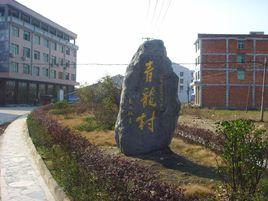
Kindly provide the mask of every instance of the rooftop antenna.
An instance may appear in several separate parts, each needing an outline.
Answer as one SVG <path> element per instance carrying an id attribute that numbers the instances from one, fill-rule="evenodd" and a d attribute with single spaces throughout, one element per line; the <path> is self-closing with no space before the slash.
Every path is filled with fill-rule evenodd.
<path id="1" fill-rule="evenodd" d="M 148 41 L 154 39 L 150 37 L 142 37 L 142 40 L 144 40 Z"/>

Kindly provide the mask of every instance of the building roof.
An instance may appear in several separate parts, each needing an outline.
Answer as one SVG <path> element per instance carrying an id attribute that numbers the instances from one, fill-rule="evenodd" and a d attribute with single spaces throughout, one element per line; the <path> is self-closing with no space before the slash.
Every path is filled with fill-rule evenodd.
<path id="1" fill-rule="evenodd" d="M 70 36 L 74 38 L 77 38 L 77 34 L 76 34 L 69 30 L 64 27 L 63 27 L 49 19 L 43 16 L 27 7 L 14 0 L 1 0 L 0 3 L 1 5 L 6 4 L 11 6 L 34 17 L 43 22 L 61 31 L 62 31 Z"/>
<path id="2" fill-rule="evenodd" d="M 235 37 L 244 38 L 248 37 L 261 38 L 268 38 L 268 35 L 263 32 L 251 32 L 248 34 L 210 34 L 200 33 L 198 34 L 198 38 L 214 38 L 231 37 Z"/>

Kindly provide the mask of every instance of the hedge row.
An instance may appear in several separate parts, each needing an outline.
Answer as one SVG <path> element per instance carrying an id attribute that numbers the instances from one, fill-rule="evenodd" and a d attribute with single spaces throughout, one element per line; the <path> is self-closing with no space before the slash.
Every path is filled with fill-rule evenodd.
<path id="1" fill-rule="evenodd" d="M 180 188 L 177 188 L 166 183 L 159 181 L 157 173 L 151 170 L 147 167 L 136 162 L 122 158 L 123 157 L 108 154 L 102 151 L 97 147 L 93 145 L 86 139 L 74 133 L 70 129 L 61 127 L 58 123 L 49 116 L 46 111 L 50 108 L 42 108 L 36 110 L 32 113 L 32 117 L 44 127 L 46 127 L 48 131 L 52 136 L 55 142 L 73 152 L 77 159 L 79 164 L 89 172 L 87 173 L 96 175 L 98 183 L 110 193 L 111 200 L 129 200 L 152 201 L 170 200 L 171 201 L 182 201 L 187 200 L 184 195 L 184 190 Z"/>
<path id="2" fill-rule="evenodd" d="M 196 143 L 204 146 L 216 152 L 220 152 L 222 150 L 222 146 L 224 143 L 224 139 L 215 133 L 209 130 L 195 127 L 190 127 L 186 125 L 177 125 L 176 129 L 175 130 L 174 137 L 179 137 L 184 139 L 192 143 Z"/>

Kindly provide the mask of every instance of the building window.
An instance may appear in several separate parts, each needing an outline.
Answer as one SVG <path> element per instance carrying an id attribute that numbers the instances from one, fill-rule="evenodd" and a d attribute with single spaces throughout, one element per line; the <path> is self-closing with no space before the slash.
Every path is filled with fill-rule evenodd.
<path id="1" fill-rule="evenodd" d="M 71 79 L 72 81 L 76 81 L 76 75 L 75 74 L 71 74 Z"/>
<path id="2" fill-rule="evenodd" d="M 183 77 L 184 73 L 182 72 L 180 72 L 180 77 Z"/>
<path id="3" fill-rule="evenodd" d="M 63 79 L 63 72 L 58 72 L 58 79 Z"/>
<path id="4" fill-rule="evenodd" d="M 57 64 L 62 66 L 63 64 L 63 59 L 62 58 L 58 58 L 58 60 Z"/>
<path id="5" fill-rule="evenodd" d="M 21 20 L 25 22 L 30 23 L 30 16 L 26 14 L 22 13 L 21 16 Z"/>
<path id="6" fill-rule="evenodd" d="M 14 62 L 12 62 L 10 67 L 10 71 L 13 72 L 19 72 L 19 67 L 18 69 L 19 64 Z"/>
<path id="7" fill-rule="evenodd" d="M 49 40 L 48 39 L 44 39 L 44 47 L 50 48 L 49 47 Z"/>
<path id="8" fill-rule="evenodd" d="M 241 49 L 239 50 L 244 49 L 245 41 L 243 40 L 238 40 L 237 45 L 238 45 L 238 49 Z"/>
<path id="9" fill-rule="evenodd" d="M 43 61 L 45 62 L 49 62 L 49 55 L 45 53 L 43 53 Z"/>
<path id="10" fill-rule="evenodd" d="M 5 14 L 5 8 L 4 7 L 0 7 L 0 17 L 3 17 Z"/>
<path id="11" fill-rule="evenodd" d="M 30 32 L 26 31 L 25 30 L 23 36 L 24 40 L 30 41 Z"/>
<path id="12" fill-rule="evenodd" d="M 238 54 L 237 57 L 237 62 L 240 63 L 245 63 L 245 55 L 243 54 Z"/>
<path id="13" fill-rule="evenodd" d="M 48 77 L 49 76 L 49 72 L 48 68 L 42 68 L 42 74 L 44 77 Z"/>
<path id="14" fill-rule="evenodd" d="M 16 18 L 19 18 L 19 11 L 11 8 L 9 8 L 8 15 Z"/>
<path id="15" fill-rule="evenodd" d="M 180 80 L 180 84 L 183 84 L 183 81 L 185 80 L 181 79 Z"/>
<path id="16" fill-rule="evenodd" d="M 65 75 L 65 79 L 68 80 L 70 79 L 69 76 L 71 74 L 67 73 Z"/>
<path id="17" fill-rule="evenodd" d="M 73 56 L 76 57 L 76 50 L 73 50 Z"/>
<path id="18" fill-rule="evenodd" d="M 19 45 L 12 43 L 10 47 L 10 53 L 12 53 L 14 55 L 18 55 L 19 53 Z"/>
<path id="19" fill-rule="evenodd" d="M 41 40 L 40 42 L 40 36 L 36 35 L 35 34 L 33 40 L 34 44 L 39 45 L 40 45 Z"/>
<path id="20" fill-rule="evenodd" d="M 30 65 L 28 64 L 23 64 L 23 73 L 26 74 L 30 74 Z"/>
<path id="21" fill-rule="evenodd" d="M 200 56 L 198 56 L 195 60 L 195 65 L 199 65 L 200 63 Z"/>
<path id="22" fill-rule="evenodd" d="M 51 42 L 52 46 L 52 49 L 56 51 L 57 51 L 57 43 L 53 42 Z"/>
<path id="23" fill-rule="evenodd" d="M 36 76 L 40 76 L 40 68 L 36 66 L 34 66 L 33 69 L 33 75 Z"/>
<path id="24" fill-rule="evenodd" d="M 64 53 L 64 46 L 61 47 L 61 52 Z"/>
<path id="25" fill-rule="evenodd" d="M 68 59 L 66 62 L 66 67 L 69 68 L 70 66 L 70 61 Z"/>
<path id="26" fill-rule="evenodd" d="M 57 64 L 57 58 L 55 56 L 51 56 L 51 66 L 53 66 Z"/>
<path id="27" fill-rule="evenodd" d="M 40 60 L 40 52 L 35 50 L 34 53 L 34 59 L 36 60 Z"/>
<path id="28" fill-rule="evenodd" d="M 30 58 L 30 49 L 25 47 L 23 47 L 23 57 L 28 58 Z"/>
<path id="29" fill-rule="evenodd" d="M 238 68 L 237 71 L 237 79 L 240 80 L 245 80 L 245 70 L 241 68 Z"/>
<path id="30" fill-rule="evenodd" d="M 56 70 L 51 70 L 51 75 L 53 79 L 56 79 L 57 75 L 56 77 Z"/>
<path id="31" fill-rule="evenodd" d="M 69 55 L 70 55 L 70 49 L 68 48 L 66 48 L 66 54 Z"/>
<path id="32" fill-rule="evenodd" d="M 195 75 L 196 75 L 196 80 L 199 80 L 200 78 L 200 71 L 197 71 Z"/>
<path id="33" fill-rule="evenodd" d="M 183 90 L 183 85 L 180 85 L 180 92 L 184 91 Z"/>
<path id="34" fill-rule="evenodd" d="M 19 37 L 19 28 L 15 26 L 12 26 L 12 30 L 11 33 L 12 31 L 12 36 L 17 37 Z"/>

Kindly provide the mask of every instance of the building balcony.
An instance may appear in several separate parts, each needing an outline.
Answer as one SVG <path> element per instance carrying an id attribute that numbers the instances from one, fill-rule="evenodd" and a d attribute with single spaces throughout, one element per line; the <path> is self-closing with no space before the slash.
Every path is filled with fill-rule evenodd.
<path id="1" fill-rule="evenodd" d="M 59 42 L 60 43 L 70 47 L 74 49 L 78 50 L 78 46 L 69 42 L 69 41 L 64 40 L 54 35 L 39 28 L 30 24 L 19 19 L 14 17 L 10 17 L 9 15 L 8 20 L 8 22 L 13 22 L 26 28 L 32 31 L 32 32 L 40 34 L 45 36 L 49 38 Z M 1 18 L 0 20 L 1 22 Z"/>

